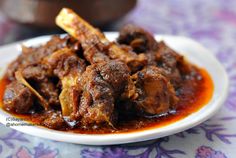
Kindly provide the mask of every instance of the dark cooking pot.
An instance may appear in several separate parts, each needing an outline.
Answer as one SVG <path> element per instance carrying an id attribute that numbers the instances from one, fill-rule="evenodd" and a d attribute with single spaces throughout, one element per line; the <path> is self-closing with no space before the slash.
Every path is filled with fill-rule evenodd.
<path id="1" fill-rule="evenodd" d="M 5 15 L 11 19 L 20 23 L 43 27 L 55 27 L 55 17 L 58 13 L 61 8 L 66 7 L 70 8 L 74 10 L 82 17 L 87 20 L 91 23 L 95 25 L 103 25 L 108 24 L 114 21 L 123 16 L 135 6 L 137 0 L 0 0 L 0 8 Z"/>

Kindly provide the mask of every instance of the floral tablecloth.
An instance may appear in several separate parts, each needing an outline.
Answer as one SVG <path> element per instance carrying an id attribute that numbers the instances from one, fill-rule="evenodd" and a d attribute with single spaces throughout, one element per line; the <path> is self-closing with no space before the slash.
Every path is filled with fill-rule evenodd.
<path id="1" fill-rule="evenodd" d="M 146 158 L 150 157 L 163 158 L 232 158 L 236 157 L 236 8 L 236 0 L 193 0 L 189 1 L 185 0 L 140 0 L 137 6 L 129 15 L 119 22 L 119 25 L 130 22 L 137 24 L 145 28 L 154 33 L 167 34 L 182 35 L 190 37 L 198 41 L 211 50 L 215 54 L 225 67 L 230 78 L 230 93 L 223 107 L 214 117 L 198 126 L 183 132 L 163 138 L 147 142 L 124 145 L 110 146 L 86 146 L 52 141 L 27 135 L 16 131 L 1 125 L 0 128 L 0 157 L 19 158 L 44 158 L 65 157 L 72 158 L 77 157 L 94 158 L 116 158 L 120 157 L 124 158 L 129 157 L 133 158 L 140 157 Z M 4 28 L 7 32 L 12 26 L 10 25 Z M 0 35 L 4 32 L 1 27 Z"/>

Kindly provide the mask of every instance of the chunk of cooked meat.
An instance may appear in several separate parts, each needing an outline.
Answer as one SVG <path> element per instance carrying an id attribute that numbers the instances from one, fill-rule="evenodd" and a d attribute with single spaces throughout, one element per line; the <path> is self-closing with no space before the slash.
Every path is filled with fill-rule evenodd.
<path id="1" fill-rule="evenodd" d="M 190 64 L 185 60 L 183 56 L 179 54 L 169 47 L 162 41 L 163 42 L 158 43 L 158 47 L 157 51 L 154 51 L 155 61 L 157 65 L 162 71 L 163 75 L 170 79 L 171 82 L 177 90 L 180 86 L 181 88 L 181 83 L 183 83 L 183 80 L 190 77 L 196 79 L 199 75 L 197 72 L 196 68 L 191 64 Z"/>
<path id="2" fill-rule="evenodd" d="M 36 47 L 28 47 L 22 46 L 22 52 L 16 60 L 11 63 L 8 67 L 7 76 L 9 80 L 13 80 L 15 79 L 14 74 L 14 72 L 21 68 L 27 67 L 29 65 L 39 64 L 43 58 L 53 53 L 54 53 L 54 51 L 58 50 L 67 46 L 68 37 L 62 38 L 61 38 L 58 36 L 53 36 L 50 41 L 47 42 L 44 46 Z"/>
<path id="3" fill-rule="evenodd" d="M 28 113 L 31 107 L 33 106 L 34 102 L 34 96 L 29 89 L 22 84 L 16 81 L 13 81 L 7 86 L 5 92 L 4 91 L 3 103 L 3 107 L 8 111 L 19 113 Z"/>
<path id="4" fill-rule="evenodd" d="M 71 73 L 81 73 L 85 70 L 86 64 L 85 66 L 85 61 L 77 56 L 74 50 L 66 48 L 64 48 L 55 52 L 51 55 L 45 58 L 42 62 L 42 64 L 46 65 L 47 69 L 53 73 L 53 75 L 57 76 L 60 78 L 62 78 L 67 75 Z"/>
<path id="5" fill-rule="evenodd" d="M 48 74 L 47 69 L 43 67 L 45 65 L 36 64 L 38 65 L 29 65 L 25 67 L 22 69 L 22 73 L 23 77 L 27 80 L 35 81 L 39 82 L 44 80 L 49 77 L 50 77 L 50 74 Z"/>
<path id="6" fill-rule="evenodd" d="M 35 89 L 48 101 L 50 107 L 55 108 L 59 107 L 60 104 L 59 99 L 59 90 L 56 86 L 51 80 L 46 79 L 42 81 L 35 84 L 34 85 Z"/>
<path id="7" fill-rule="evenodd" d="M 139 27 L 131 24 L 127 25 L 126 25 L 120 30 L 120 34 L 117 40 L 118 42 L 118 43 L 127 45 L 131 46 L 136 53 L 146 53 L 152 50 L 156 49 L 157 45 L 157 43 L 153 36 L 150 33 Z"/>
<path id="8" fill-rule="evenodd" d="M 180 86 L 182 79 L 181 73 L 178 66 L 179 65 L 184 62 L 184 57 L 178 54 L 173 50 L 167 46 L 164 42 L 160 42 L 158 45 L 158 49 L 155 53 L 154 51 L 155 59 L 156 63 L 158 67 L 160 67 L 163 73 L 166 77 L 170 79 L 171 83 L 173 84 L 175 88 L 178 88 Z"/>
<path id="9" fill-rule="evenodd" d="M 112 60 L 108 62 L 99 63 L 97 66 L 97 68 L 100 72 L 101 77 L 102 75 L 103 80 L 104 80 L 110 84 L 114 90 L 115 94 L 116 92 L 115 96 L 117 97 L 123 92 L 126 87 L 130 76 L 130 72 L 127 66 L 127 65 L 122 62 L 113 60 Z"/>
<path id="10" fill-rule="evenodd" d="M 175 89 L 174 88 L 166 77 L 162 75 L 160 69 L 154 66 L 148 66 L 148 67 L 143 69 L 143 70 L 138 72 L 132 76 L 133 80 L 135 81 L 136 89 L 138 94 L 138 98 L 134 100 L 139 111 L 143 111 L 145 113 L 155 115 L 164 113 L 168 112 L 171 108 L 174 108 L 178 100 L 175 93 Z"/>
<path id="11" fill-rule="evenodd" d="M 65 129 L 67 126 L 67 124 L 63 118 L 63 117 L 60 111 L 47 111 L 49 112 L 45 112 L 43 115 L 43 119 L 42 117 L 43 120 L 41 124 L 51 129 Z"/>
<path id="12" fill-rule="evenodd" d="M 114 122 L 115 118 L 114 108 L 114 104 L 116 100 L 123 92 L 127 85 L 129 74 L 129 70 L 127 66 L 123 63 L 118 61 L 114 61 L 107 62 L 97 63 L 87 67 L 85 72 L 84 72 L 80 81 L 83 88 L 83 92 L 80 100 L 79 115 L 82 116 L 82 124 L 101 123 L 109 123 L 111 126 Z"/>

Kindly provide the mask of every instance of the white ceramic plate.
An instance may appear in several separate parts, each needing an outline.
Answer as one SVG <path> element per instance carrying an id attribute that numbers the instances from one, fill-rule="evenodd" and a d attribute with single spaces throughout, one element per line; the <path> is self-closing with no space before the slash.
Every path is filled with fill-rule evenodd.
<path id="1" fill-rule="evenodd" d="M 206 69 L 209 73 L 213 80 L 214 84 L 214 91 L 212 99 L 202 108 L 198 111 L 190 115 L 183 119 L 169 125 L 162 127 L 141 131 L 129 133 L 117 134 L 80 134 L 51 130 L 43 127 L 37 126 L 13 126 L 12 128 L 31 135 L 64 142 L 68 142 L 80 144 L 95 145 L 103 145 L 118 144 L 135 142 L 148 140 L 162 137 L 180 132 L 195 126 L 206 120 L 216 113 L 221 106 L 225 100 L 227 96 L 229 83 L 227 75 L 223 67 L 212 54 L 212 53 L 198 43 L 188 38 L 184 37 L 161 35 L 156 35 L 156 40 L 164 40 L 170 47 L 179 52 L 183 54 L 188 60 L 197 65 Z M 20 52 L 20 44 L 24 43 L 24 44 L 28 46 L 32 46 L 45 43 L 51 36 L 44 36 L 4 46 L 0 48 L 0 68 L 5 67 L 10 62 L 15 59 Z M 6 118 L 12 116 L 0 109 L 0 123 L 7 124 Z M 114 40 L 117 36 L 117 33 L 106 33 L 106 35 L 110 40 Z"/>

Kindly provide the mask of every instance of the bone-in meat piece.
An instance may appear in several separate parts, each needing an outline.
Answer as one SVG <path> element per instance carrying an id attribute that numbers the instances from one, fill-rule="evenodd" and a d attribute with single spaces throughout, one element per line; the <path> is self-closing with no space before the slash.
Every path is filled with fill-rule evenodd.
<path id="1" fill-rule="evenodd" d="M 176 96 L 174 88 L 170 82 L 166 77 L 162 75 L 160 69 L 154 66 L 149 66 L 133 75 L 132 78 L 135 82 L 136 90 L 138 94 L 138 98 L 132 101 L 135 103 L 138 110 L 145 113 L 155 115 L 164 113 L 168 112 L 171 108 L 174 108 L 178 100 Z"/>
<path id="2" fill-rule="evenodd" d="M 127 45 L 131 46 L 136 53 L 147 53 L 157 48 L 158 43 L 157 42 L 153 36 L 150 33 L 139 27 L 131 24 L 127 24 L 129 25 L 125 25 L 120 31 L 120 34 L 117 40 L 118 42 L 118 43 Z"/>
<path id="3" fill-rule="evenodd" d="M 51 55 L 44 59 L 43 63 L 48 66 L 48 69 L 52 71 L 53 74 L 57 76 L 60 80 L 62 85 L 62 91 L 59 96 L 60 104 L 61 102 L 62 115 L 68 117 L 78 112 L 78 102 L 79 96 L 81 92 L 81 87 L 79 82 L 79 77 L 81 77 L 82 73 L 85 69 L 85 65 L 83 61 L 77 56 L 73 50 L 67 48 L 63 48 L 55 52 Z"/>
<path id="4" fill-rule="evenodd" d="M 72 10 L 64 8 L 61 11 L 57 17 L 56 20 L 57 25 L 64 29 L 66 31 L 75 38 L 80 41 L 81 44 L 85 52 L 85 56 L 87 56 L 86 51 L 90 49 L 94 49 L 96 46 L 98 51 L 106 53 L 111 59 L 118 59 L 124 62 L 134 71 L 138 69 L 146 64 L 147 60 L 146 55 L 142 54 L 137 55 L 137 54 L 131 52 L 127 52 L 118 47 L 115 43 L 110 42 L 100 31 L 94 28 L 75 13 Z M 91 57 L 91 54 L 87 55 Z"/>
<path id="5" fill-rule="evenodd" d="M 82 123 L 85 124 L 98 123 L 96 124 L 103 123 L 108 123 L 112 126 L 116 119 L 116 114 L 114 110 L 115 102 L 120 96 L 126 87 L 128 83 L 129 74 L 129 70 L 127 66 L 122 62 L 112 60 L 108 62 L 102 62 L 91 65 L 87 67 L 80 80 L 80 82 L 83 87 L 83 93 L 80 102 L 79 113 L 82 117 Z"/>

